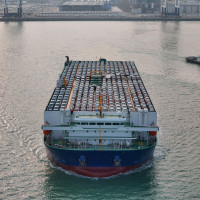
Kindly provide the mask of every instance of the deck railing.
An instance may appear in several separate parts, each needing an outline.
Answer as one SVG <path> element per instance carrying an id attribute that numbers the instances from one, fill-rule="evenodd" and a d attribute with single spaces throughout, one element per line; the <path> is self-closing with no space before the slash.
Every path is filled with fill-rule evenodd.
<path id="1" fill-rule="evenodd" d="M 107 145 L 102 145 L 104 144 L 98 145 L 100 144 L 94 145 L 90 144 L 87 142 L 69 142 L 69 140 L 65 139 L 52 139 L 50 138 L 46 139 L 45 144 L 57 148 L 69 150 L 134 150 L 147 148 L 156 144 L 156 137 L 153 138 L 149 139 L 148 141 L 146 140 L 134 140 L 133 142 L 129 143 L 124 142 L 116 143 L 111 143 Z"/>

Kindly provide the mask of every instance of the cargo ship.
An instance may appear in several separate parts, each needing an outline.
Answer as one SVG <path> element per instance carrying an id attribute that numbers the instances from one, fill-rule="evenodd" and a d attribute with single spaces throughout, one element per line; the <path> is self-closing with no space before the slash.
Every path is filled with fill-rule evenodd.
<path id="1" fill-rule="evenodd" d="M 193 63 L 196 64 L 200 64 L 200 55 L 199 57 L 193 56 L 189 56 L 191 57 L 187 57 L 185 58 L 187 62 Z"/>
<path id="2" fill-rule="evenodd" d="M 56 86 L 44 112 L 44 124 L 42 128 L 44 135 L 44 143 L 49 160 L 55 165 L 79 175 L 89 177 L 109 177 L 133 170 L 143 165 L 152 160 L 157 140 L 157 131 L 160 129 L 157 125 L 157 113 L 153 105 L 134 62 L 132 61 L 109 61 L 102 59 L 95 61 L 71 61 L 67 55 L 67 59 L 64 68 L 57 81 Z"/>

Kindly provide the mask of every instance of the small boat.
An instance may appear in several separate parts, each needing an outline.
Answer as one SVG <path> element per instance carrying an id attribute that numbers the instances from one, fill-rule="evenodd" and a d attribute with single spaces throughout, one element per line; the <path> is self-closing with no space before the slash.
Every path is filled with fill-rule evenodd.
<path id="1" fill-rule="evenodd" d="M 191 63 L 200 64 L 200 55 L 199 57 L 191 56 L 190 57 L 186 57 L 186 61 Z"/>

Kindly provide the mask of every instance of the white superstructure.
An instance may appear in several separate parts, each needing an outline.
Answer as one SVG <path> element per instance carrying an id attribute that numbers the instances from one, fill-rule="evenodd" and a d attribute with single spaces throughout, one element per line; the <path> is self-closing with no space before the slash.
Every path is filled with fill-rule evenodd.
<path id="1" fill-rule="evenodd" d="M 88 145 L 109 147 L 109 145 L 128 148 L 132 146 L 135 140 L 145 141 L 147 146 L 152 139 L 150 132 L 158 131 L 157 122 L 157 114 L 134 63 L 129 61 L 108 61 L 103 60 L 99 61 L 74 61 L 66 62 L 64 69 L 57 82 L 57 85 L 49 102 L 44 113 L 44 120 L 45 124 L 42 129 L 51 131 L 51 140 L 58 139 L 64 139 L 72 146 Z"/>

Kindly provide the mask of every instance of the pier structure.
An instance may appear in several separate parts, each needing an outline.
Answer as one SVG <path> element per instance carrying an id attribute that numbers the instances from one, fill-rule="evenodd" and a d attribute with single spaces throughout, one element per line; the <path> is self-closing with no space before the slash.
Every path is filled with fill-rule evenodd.
<path id="1" fill-rule="evenodd" d="M 161 8 L 162 15 L 165 16 L 180 16 L 180 0 L 174 0 L 176 1 L 170 0 L 163 0 Z"/>
<path id="2" fill-rule="evenodd" d="M 7 1 L 5 0 L 4 3 L 4 16 L 8 14 L 8 8 Z"/>
<path id="3" fill-rule="evenodd" d="M 175 13 L 178 17 L 180 14 L 180 0 L 176 0 L 175 3 Z"/>
<path id="4" fill-rule="evenodd" d="M 4 0 L 4 16 L 2 17 L 7 18 L 21 18 L 22 16 L 22 0 L 20 0 L 18 1 L 18 5 L 17 12 L 10 12 L 8 11 L 8 7 L 7 0 Z"/>

